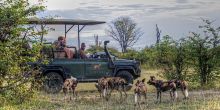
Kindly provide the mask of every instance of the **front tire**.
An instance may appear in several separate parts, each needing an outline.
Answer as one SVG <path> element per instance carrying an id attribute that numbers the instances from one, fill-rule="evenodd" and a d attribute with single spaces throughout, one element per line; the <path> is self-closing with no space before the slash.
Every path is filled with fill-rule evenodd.
<path id="1" fill-rule="evenodd" d="M 63 84 L 63 80 L 64 82 L 63 78 L 59 73 L 55 72 L 50 72 L 45 75 L 44 84 L 44 90 L 49 93 L 57 93 L 61 91 Z"/>

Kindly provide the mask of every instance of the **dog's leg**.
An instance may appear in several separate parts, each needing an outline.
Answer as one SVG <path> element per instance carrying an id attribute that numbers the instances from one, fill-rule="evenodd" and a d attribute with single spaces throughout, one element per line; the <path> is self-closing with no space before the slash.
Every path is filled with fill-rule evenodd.
<path id="1" fill-rule="evenodd" d="M 173 96 L 172 91 L 170 91 L 170 95 L 171 101 L 173 100 Z"/>
<path id="2" fill-rule="evenodd" d="M 178 96 L 177 91 L 175 90 L 173 90 L 173 96 L 174 94 L 173 98 L 174 97 L 173 101 L 177 101 L 176 100 Z"/>
<path id="3" fill-rule="evenodd" d="M 103 93 L 102 89 L 103 90 L 97 82 L 95 85 L 95 86 L 97 89 L 99 93 L 100 98 L 102 98 L 102 91 Z"/>
<path id="4" fill-rule="evenodd" d="M 158 90 L 157 92 L 157 102 L 159 102 L 159 94 L 160 94 Z"/>
<path id="5" fill-rule="evenodd" d="M 144 93 L 145 100 L 147 100 L 147 92 Z"/>
<path id="6" fill-rule="evenodd" d="M 160 90 L 159 94 L 160 98 L 160 104 L 161 102 L 161 96 L 162 92 Z"/>
<path id="7" fill-rule="evenodd" d="M 104 90 L 104 98 L 108 101 L 110 97 L 111 94 L 109 94 L 109 88 L 107 86 Z"/>
<path id="8" fill-rule="evenodd" d="M 120 90 L 118 90 L 120 94 L 120 99 L 122 99 L 122 91 Z"/>
<path id="9" fill-rule="evenodd" d="M 138 107 L 139 105 L 140 110 L 142 110 L 141 104 L 138 102 Z M 141 97 L 139 93 L 138 98 L 140 98 Z"/>
<path id="10" fill-rule="evenodd" d="M 144 90 L 143 96 L 144 94 L 144 102 L 147 102 L 147 94 Z"/>
<path id="11" fill-rule="evenodd" d="M 135 93 L 134 99 L 135 101 L 135 106 L 138 102 L 138 93 Z"/>
<path id="12" fill-rule="evenodd" d="M 72 88 L 72 91 L 73 101 L 75 97 L 75 88 Z"/>
<path id="13" fill-rule="evenodd" d="M 125 94 L 125 98 L 127 98 L 126 87 L 125 89 L 125 84 L 123 84 L 123 91 Z"/>
<path id="14" fill-rule="evenodd" d="M 66 96 L 67 90 L 66 88 L 63 88 L 64 98 L 64 100 L 66 100 Z"/>
<path id="15" fill-rule="evenodd" d="M 107 91 L 105 87 L 103 90 L 103 97 L 106 97 L 106 93 Z"/>
<path id="16" fill-rule="evenodd" d="M 127 98 L 127 94 L 125 90 L 124 89 L 125 99 Z"/>
<path id="17" fill-rule="evenodd" d="M 184 96 L 184 99 L 187 99 L 188 97 L 188 90 L 186 89 L 182 89 L 182 92 Z"/>
<path id="18" fill-rule="evenodd" d="M 71 92 L 72 88 L 69 88 L 68 95 L 70 98 L 70 102 L 72 99 L 72 97 Z"/>
<path id="19" fill-rule="evenodd" d="M 123 84 L 121 88 L 121 89 L 123 92 L 125 96 L 125 100 L 127 97 L 127 92 L 126 94 L 125 84 Z"/>

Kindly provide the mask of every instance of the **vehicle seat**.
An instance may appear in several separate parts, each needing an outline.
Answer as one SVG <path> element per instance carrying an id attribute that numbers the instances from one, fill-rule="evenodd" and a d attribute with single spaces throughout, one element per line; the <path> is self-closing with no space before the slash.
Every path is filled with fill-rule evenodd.
<path id="1" fill-rule="evenodd" d="M 54 58 L 67 58 L 67 56 L 65 52 L 63 51 L 59 51 L 55 50 L 54 53 Z"/>
<path id="2" fill-rule="evenodd" d="M 65 51 L 63 50 L 65 49 L 57 48 L 57 42 L 59 41 L 55 41 L 53 44 L 54 56 L 54 58 L 67 58 L 67 55 Z"/>

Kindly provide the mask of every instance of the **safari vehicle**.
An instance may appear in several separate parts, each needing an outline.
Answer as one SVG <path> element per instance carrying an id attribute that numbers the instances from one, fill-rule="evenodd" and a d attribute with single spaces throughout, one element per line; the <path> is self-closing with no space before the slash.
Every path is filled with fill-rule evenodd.
<path id="1" fill-rule="evenodd" d="M 56 93 L 60 91 L 62 88 L 63 83 L 65 79 L 71 76 L 75 77 L 80 82 L 97 82 L 98 79 L 104 76 L 117 76 L 126 79 L 127 83 L 127 90 L 131 89 L 132 84 L 134 79 L 138 78 L 140 76 L 141 70 L 140 66 L 140 62 L 133 60 L 118 59 L 114 56 L 110 55 L 110 54 L 107 48 L 107 43 L 108 45 L 109 41 L 105 41 L 104 44 L 104 50 L 106 57 L 102 57 L 82 59 L 79 57 L 79 53 L 78 50 L 80 48 L 80 36 L 79 32 L 87 25 L 93 25 L 105 23 L 105 22 L 98 21 L 78 20 L 64 20 L 60 19 L 54 20 L 32 20 L 28 20 L 30 24 L 46 25 L 57 24 L 55 25 L 61 24 L 65 25 L 65 36 L 66 38 L 67 33 L 74 25 L 78 25 L 78 49 L 76 47 L 68 47 L 74 50 L 75 54 L 74 58 L 69 59 L 63 56 L 61 58 L 58 54 L 64 53 L 64 51 L 58 51 L 53 48 L 49 49 L 50 50 L 42 53 L 50 53 L 49 64 L 43 65 L 41 65 L 41 69 L 43 77 L 45 78 L 44 85 L 44 89 L 48 92 L 52 93 Z M 71 28 L 67 30 L 66 26 L 71 24 Z M 81 30 L 79 27 L 82 26 Z"/>

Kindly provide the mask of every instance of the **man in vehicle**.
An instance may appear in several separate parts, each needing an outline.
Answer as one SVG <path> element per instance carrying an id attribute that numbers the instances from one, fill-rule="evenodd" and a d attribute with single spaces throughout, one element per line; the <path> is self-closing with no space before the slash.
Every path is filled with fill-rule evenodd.
<path id="1" fill-rule="evenodd" d="M 85 43 L 81 43 L 81 47 L 79 51 L 80 55 L 80 58 L 83 59 L 87 59 L 88 58 L 85 53 L 85 49 L 86 47 Z"/>
<path id="2" fill-rule="evenodd" d="M 66 47 L 66 41 L 65 37 L 61 36 L 59 36 L 58 39 L 59 40 L 54 42 L 56 50 L 64 50 L 65 54 L 66 52 L 67 58 L 71 59 L 72 58 L 73 58 L 74 53 L 73 52 L 73 51 Z"/>

